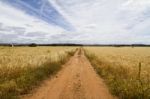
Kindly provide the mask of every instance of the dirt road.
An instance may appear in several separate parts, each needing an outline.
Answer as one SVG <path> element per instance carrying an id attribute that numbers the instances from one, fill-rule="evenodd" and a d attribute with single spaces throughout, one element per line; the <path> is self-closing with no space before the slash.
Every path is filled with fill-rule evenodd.
<path id="1" fill-rule="evenodd" d="M 96 73 L 90 64 L 90 63 L 86 57 L 85 58 L 84 51 L 80 49 L 79 49 L 71 59 L 65 64 L 63 69 L 53 78 L 46 81 L 40 88 L 36 90 L 36 92 L 31 95 L 24 97 L 24 99 L 113 99 L 107 88 L 103 82 L 103 81 Z"/>

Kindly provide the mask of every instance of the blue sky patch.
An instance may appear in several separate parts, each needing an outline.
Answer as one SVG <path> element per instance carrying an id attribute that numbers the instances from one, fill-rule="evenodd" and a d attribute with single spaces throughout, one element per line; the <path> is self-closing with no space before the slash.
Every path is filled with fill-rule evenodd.
<path id="1" fill-rule="evenodd" d="M 6 3 L 24 11 L 28 14 L 41 19 L 46 22 L 53 25 L 56 25 L 65 29 L 69 31 L 70 31 L 74 30 L 73 26 L 56 10 L 48 0 L 4 0 L 5 3 L 6 1 Z"/>

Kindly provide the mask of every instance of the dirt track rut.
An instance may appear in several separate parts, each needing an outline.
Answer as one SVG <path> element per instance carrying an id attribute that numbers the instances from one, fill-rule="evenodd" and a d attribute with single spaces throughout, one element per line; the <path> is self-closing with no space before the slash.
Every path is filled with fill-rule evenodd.
<path id="1" fill-rule="evenodd" d="M 90 63 L 86 57 L 85 58 L 84 52 L 82 49 L 78 49 L 75 54 L 63 67 L 63 68 L 55 77 L 44 82 L 41 87 L 36 90 L 32 95 L 25 96 L 24 99 L 114 99 L 112 95 L 109 92 L 106 86 L 103 82 L 103 81 L 96 73 L 92 67 Z"/>

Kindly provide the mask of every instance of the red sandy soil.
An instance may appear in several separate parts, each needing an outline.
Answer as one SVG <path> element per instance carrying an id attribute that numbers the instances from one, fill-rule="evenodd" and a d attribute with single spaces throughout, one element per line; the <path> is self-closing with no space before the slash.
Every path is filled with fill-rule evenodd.
<path id="1" fill-rule="evenodd" d="M 62 70 L 54 77 L 47 80 L 37 89 L 31 94 L 24 97 L 22 98 L 25 99 L 115 99 L 109 92 L 107 87 L 104 83 L 102 79 L 98 76 L 92 67 L 88 59 L 85 57 L 84 52 L 82 49 L 78 49 L 73 57 L 64 65 Z"/>

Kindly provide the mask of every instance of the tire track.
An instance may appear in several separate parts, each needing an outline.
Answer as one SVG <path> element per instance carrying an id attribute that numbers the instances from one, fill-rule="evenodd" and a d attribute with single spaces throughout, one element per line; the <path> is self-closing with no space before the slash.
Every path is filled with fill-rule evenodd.
<path id="1" fill-rule="evenodd" d="M 43 83 L 41 87 L 39 88 L 32 94 L 24 97 L 24 99 L 114 99 L 114 97 L 109 93 L 108 89 L 105 84 L 104 84 L 102 79 L 98 76 L 92 67 L 90 63 L 86 57 L 85 58 L 84 52 L 82 49 L 78 49 L 73 57 L 63 66 L 64 68 L 57 74 L 55 78 L 51 79 L 49 79 Z"/>

